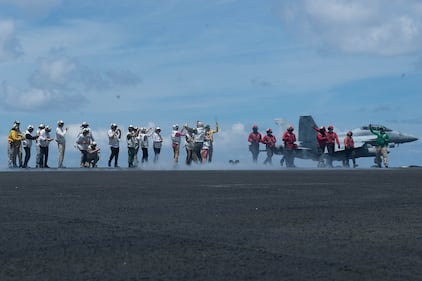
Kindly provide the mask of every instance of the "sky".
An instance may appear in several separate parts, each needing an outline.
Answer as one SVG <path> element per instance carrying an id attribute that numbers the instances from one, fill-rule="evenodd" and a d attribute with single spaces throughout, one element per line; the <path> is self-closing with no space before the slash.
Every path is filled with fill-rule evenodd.
<path id="1" fill-rule="evenodd" d="M 126 0 L 122 1 L 76 0 L 0 0 L 0 137 L 5 141 L 0 143 L 0 167 L 7 167 L 7 135 L 14 121 L 19 119 L 23 130 L 28 125 L 48 124 L 55 130 L 57 120 L 63 120 L 68 130 L 65 166 L 78 166 L 79 153 L 73 146 L 79 126 L 84 121 L 88 122 L 102 151 L 100 165 L 105 165 L 109 152 L 106 133 L 111 123 L 117 123 L 125 132 L 130 123 L 139 127 L 160 126 L 165 140 L 160 162 L 170 164 L 172 155 L 170 144 L 171 126 L 176 123 L 194 125 L 198 119 L 214 127 L 217 120 L 221 131 L 215 135 L 214 165 L 225 165 L 233 158 L 243 164 L 252 162 L 246 137 L 255 123 L 262 132 L 272 127 L 280 145 L 283 128 L 290 124 L 297 128 L 299 115 L 312 115 L 319 126 L 333 124 L 337 132 L 345 131 L 372 123 L 377 123 L 421 138 L 422 70 L 422 2 L 415 0 L 263 0 Z M 390 150 L 390 166 L 422 165 L 421 140 Z M 57 147 L 54 142 L 50 146 L 50 166 L 55 166 Z M 125 142 L 121 142 L 121 165 L 125 166 L 127 155 Z M 370 166 L 373 159 L 358 159 L 362 166 Z M 274 119 L 283 119 L 282 126 L 276 124 Z M 300 165 L 315 165 L 304 160 Z"/>

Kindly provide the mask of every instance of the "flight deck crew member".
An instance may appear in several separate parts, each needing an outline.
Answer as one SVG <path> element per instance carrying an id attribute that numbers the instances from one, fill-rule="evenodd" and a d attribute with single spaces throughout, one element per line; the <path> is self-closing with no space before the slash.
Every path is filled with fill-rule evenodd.
<path id="1" fill-rule="evenodd" d="M 186 157 L 185 161 L 186 165 L 191 165 L 191 164 L 193 160 L 194 141 L 193 134 L 192 130 L 187 129 L 189 128 L 187 124 L 185 124 L 184 128 L 186 128 L 185 143 Z"/>
<path id="2" fill-rule="evenodd" d="M 152 133 L 153 148 L 154 154 L 154 158 L 153 162 L 156 163 L 158 162 L 160 151 L 161 153 L 161 150 L 163 139 L 161 135 L 161 131 L 160 127 L 156 127 L 156 128 L 153 134 Z"/>
<path id="3" fill-rule="evenodd" d="M 209 145 L 208 152 L 208 162 L 210 163 L 212 162 L 213 150 L 213 136 L 214 134 L 219 132 L 219 126 L 218 122 L 215 122 L 216 128 L 217 129 L 212 129 L 211 130 L 210 125 L 207 124 L 205 127 L 206 133 L 206 138 L 208 138 Z"/>
<path id="4" fill-rule="evenodd" d="M 114 167 L 118 167 L 119 148 L 119 144 L 121 136 L 121 131 L 115 123 L 111 123 L 111 127 L 108 131 L 108 136 L 111 153 L 108 162 L 108 167 L 111 167 L 111 163 L 114 158 Z"/>
<path id="5" fill-rule="evenodd" d="M 36 167 L 39 168 L 40 156 L 41 155 L 40 148 L 40 141 L 39 137 L 42 130 L 45 129 L 45 125 L 41 123 L 41 125 L 40 123 L 36 132 L 37 139 L 36 140 Z"/>
<path id="6" fill-rule="evenodd" d="M 325 166 L 324 161 L 324 155 L 327 142 L 326 130 L 324 126 L 319 127 L 321 128 L 314 128 L 318 133 L 316 138 L 317 140 L 317 148 L 319 156 L 318 167 L 323 167 Z"/>
<path id="7" fill-rule="evenodd" d="M 38 164 L 40 168 L 49 168 L 48 163 L 49 150 L 49 146 L 50 142 L 54 140 L 54 139 L 50 137 L 51 127 L 47 126 L 42 130 L 41 129 L 39 139 L 40 147 L 40 157 L 39 162 Z"/>
<path id="8" fill-rule="evenodd" d="M 201 121 L 197 121 L 197 124 L 196 129 L 193 130 L 194 143 L 194 147 L 193 151 L 199 163 L 203 163 L 202 162 L 201 150 L 205 139 L 205 132 L 204 123 Z"/>
<path id="9" fill-rule="evenodd" d="M 129 168 L 133 168 L 134 166 L 135 152 L 136 140 L 136 132 L 133 125 L 130 125 L 128 128 L 128 132 L 126 136 L 127 145 L 128 153 L 128 166 Z"/>
<path id="10" fill-rule="evenodd" d="M 8 149 L 9 167 L 17 168 L 17 157 L 19 160 L 19 167 L 22 167 L 22 157 L 19 157 L 19 152 L 21 149 L 21 142 L 24 138 L 24 137 L 20 132 L 19 125 L 18 121 L 15 121 L 9 133 L 8 138 Z"/>
<path id="11" fill-rule="evenodd" d="M 25 152 L 25 156 L 24 161 L 23 168 L 28 168 L 28 163 L 31 156 L 31 149 L 33 140 L 35 140 L 39 137 L 32 135 L 34 128 L 32 125 L 29 125 L 25 133 L 25 138 L 22 143 L 23 143 L 23 147 Z"/>
<path id="12" fill-rule="evenodd" d="M 140 128 L 136 126 L 134 126 L 135 138 L 135 148 L 134 163 L 134 167 L 138 167 L 139 162 L 138 159 L 138 154 L 140 146 L 140 141 L 138 137 L 140 133 Z"/>
<path id="13" fill-rule="evenodd" d="M 352 159 L 353 164 L 353 168 L 356 168 L 357 166 L 355 158 L 354 141 L 352 135 L 354 134 L 350 131 L 348 131 L 345 138 L 344 139 L 345 154 L 345 158 L 343 164 L 344 167 L 350 167 L 349 164 L 349 159 Z"/>
<path id="14" fill-rule="evenodd" d="M 140 132 L 137 138 L 138 138 L 139 144 L 141 148 L 142 152 L 142 156 L 141 163 L 143 164 L 148 162 L 148 158 L 149 156 L 148 152 L 149 142 L 149 136 L 150 138 L 153 132 L 151 127 L 148 129 L 143 127 L 140 130 Z"/>
<path id="15" fill-rule="evenodd" d="M 369 124 L 369 128 L 371 132 L 372 133 L 377 136 L 376 143 L 376 155 L 375 162 L 377 166 L 377 167 L 381 168 L 381 156 L 382 156 L 385 168 L 388 168 L 388 152 L 389 136 L 385 131 L 384 127 L 382 127 L 377 131 L 373 129 L 371 124 Z"/>
<path id="16" fill-rule="evenodd" d="M 57 122 L 56 135 L 56 141 L 58 145 L 58 168 L 64 168 L 63 164 L 65 149 L 65 142 L 66 144 L 65 136 L 67 132 L 68 128 L 64 128 L 64 122 L 61 120 Z"/>
<path id="17" fill-rule="evenodd" d="M 87 163 L 88 157 L 88 147 L 93 141 L 90 135 L 90 131 L 89 128 L 83 128 L 81 133 L 78 137 L 77 141 L 76 142 L 77 146 L 81 153 L 81 161 L 80 166 L 83 167 L 89 167 L 89 163 Z"/>
<path id="18" fill-rule="evenodd" d="M 259 145 L 262 139 L 261 133 L 258 132 L 258 127 L 257 125 L 253 125 L 252 127 L 252 131 L 249 135 L 248 137 L 249 147 L 249 151 L 252 153 L 252 157 L 253 163 L 257 163 L 259 152 Z"/>
<path id="19" fill-rule="evenodd" d="M 209 136 L 206 132 L 203 144 L 201 150 L 201 155 L 202 163 L 206 163 L 208 161 L 209 153 L 210 145 L 211 147 L 210 134 Z"/>
<path id="20" fill-rule="evenodd" d="M 99 160 L 100 148 L 98 148 L 96 142 L 92 142 L 88 147 L 87 152 L 87 159 L 88 167 L 96 168 L 97 167 L 97 163 Z"/>
<path id="21" fill-rule="evenodd" d="M 173 154 L 174 164 L 178 164 L 178 162 L 180 151 L 181 137 L 184 136 L 185 136 L 185 131 L 183 127 L 182 131 L 179 131 L 179 126 L 180 125 L 176 124 L 172 126 L 173 131 L 172 132 L 171 138 L 172 142 Z"/>
<path id="22" fill-rule="evenodd" d="M 294 133 L 293 134 L 294 128 L 290 125 L 287 129 L 285 133 L 283 134 L 282 139 L 284 143 L 284 156 L 286 163 L 286 167 L 295 167 L 294 163 L 295 151 L 296 147 L 297 149 L 296 141 L 296 137 Z"/>
<path id="23" fill-rule="evenodd" d="M 332 163 L 335 150 L 335 144 L 337 144 L 339 150 L 340 148 L 340 142 L 338 136 L 333 130 L 333 126 L 329 124 L 328 128 L 328 132 L 326 133 L 327 139 L 327 143 L 328 159 L 328 163 L 327 163 L 329 167 L 333 167 Z"/>
<path id="24" fill-rule="evenodd" d="M 266 149 L 267 157 L 264 162 L 264 164 L 268 164 L 272 165 L 272 157 L 274 153 L 276 141 L 276 137 L 272 134 L 272 132 L 271 128 L 268 128 L 266 131 L 267 134 L 262 138 L 261 142 L 266 145 Z"/>

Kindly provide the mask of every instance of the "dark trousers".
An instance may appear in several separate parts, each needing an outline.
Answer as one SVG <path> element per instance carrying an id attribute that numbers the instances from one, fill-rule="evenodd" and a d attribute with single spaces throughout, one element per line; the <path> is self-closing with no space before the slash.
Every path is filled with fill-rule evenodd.
<path id="1" fill-rule="evenodd" d="M 291 149 L 285 149 L 284 152 L 284 156 L 286 163 L 286 167 L 295 167 L 294 162 L 295 154 L 295 150 Z"/>
<path id="2" fill-rule="evenodd" d="M 189 165 L 192 163 L 193 157 L 192 159 L 193 151 L 192 149 L 187 149 L 186 147 L 186 158 L 185 162 L 188 166 Z"/>
<path id="3" fill-rule="evenodd" d="M 144 163 L 144 162 L 148 162 L 148 148 L 146 147 L 142 147 L 142 158 L 141 162 Z"/>
<path id="4" fill-rule="evenodd" d="M 325 156 L 324 154 L 326 145 L 322 145 L 324 146 L 318 146 L 317 148 L 319 156 L 318 167 L 324 167 L 325 165 Z"/>
<path id="5" fill-rule="evenodd" d="M 134 162 L 135 152 L 135 148 L 133 147 L 128 147 L 128 167 L 134 167 Z"/>
<path id="6" fill-rule="evenodd" d="M 40 147 L 40 158 L 39 163 L 38 163 L 40 168 L 48 167 L 47 161 L 48 162 L 49 147 L 48 146 L 46 147 Z"/>
<path id="7" fill-rule="evenodd" d="M 85 166 L 87 161 L 88 161 L 88 154 L 87 150 L 80 150 L 81 154 L 81 166 Z"/>
<path id="8" fill-rule="evenodd" d="M 23 167 L 26 168 L 28 164 L 29 160 L 31 156 L 31 149 L 28 147 L 24 147 L 25 155 L 24 163 Z"/>
<path id="9" fill-rule="evenodd" d="M 154 154 L 154 163 L 157 163 L 158 161 L 159 155 L 161 151 L 161 148 L 157 148 L 155 147 L 153 148 Z"/>
<path id="10" fill-rule="evenodd" d="M 119 151 L 119 147 L 115 148 L 117 147 L 110 147 L 111 151 L 111 155 L 110 155 L 108 163 L 110 167 L 111 163 L 114 157 L 114 166 L 117 166 L 118 164 Z"/>
<path id="11" fill-rule="evenodd" d="M 329 143 L 331 144 L 327 144 L 327 149 L 328 155 L 327 160 L 327 164 L 329 167 L 333 167 L 332 162 L 333 162 L 333 158 L 335 150 L 335 146 L 334 142 L 333 144 Z"/>
<path id="12" fill-rule="evenodd" d="M 253 163 L 257 163 L 258 159 L 259 151 L 259 144 L 250 144 L 249 147 L 250 152 L 252 153 L 252 157 Z"/>
<path id="13" fill-rule="evenodd" d="M 268 164 L 272 165 L 272 158 L 274 154 L 274 147 L 267 147 L 266 150 L 267 156 L 264 162 L 264 164 Z"/>
<path id="14" fill-rule="evenodd" d="M 193 150 L 195 154 L 196 155 L 198 160 L 201 164 L 202 161 L 202 159 L 201 152 L 200 154 L 203 144 L 203 142 L 196 142 L 195 141 Z"/>
<path id="15" fill-rule="evenodd" d="M 346 167 L 350 167 L 349 163 L 349 159 L 352 159 L 353 165 L 353 167 L 356 167 L 355 153 L 354 148 L 345 148 L 345 159 L 343 163 L 343 166 Z"/>

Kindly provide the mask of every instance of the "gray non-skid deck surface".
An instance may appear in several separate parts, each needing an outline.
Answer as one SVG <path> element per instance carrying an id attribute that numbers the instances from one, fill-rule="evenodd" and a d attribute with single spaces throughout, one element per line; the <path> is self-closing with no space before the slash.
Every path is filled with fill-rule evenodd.
<path id="1" fill-rule="evenodd" d="M 389 170 L 364 169 L 356 170 L 218 171 L 92 171 L 0 172 L 0 280 L 189 280 L 422 280 L 422 169 L 393 169 Z"/>

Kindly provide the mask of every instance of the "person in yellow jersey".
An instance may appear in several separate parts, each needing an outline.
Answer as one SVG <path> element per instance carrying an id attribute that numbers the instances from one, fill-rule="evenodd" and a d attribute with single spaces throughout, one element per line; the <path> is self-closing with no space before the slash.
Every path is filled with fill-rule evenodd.
<path id="1" fill-rule="evenodd" d="M 209 145 L 208 150 L 208 162 L 210 163 L 212 162 L 213 150 L 213 136 L 214 134 L 219 132 L 219 126 L 218 122 L 215 122 L 215 129 L 211 129 L 209 124 L 205 126 L 206 133 L 206 137 L 208 140 Z"/>
<path id="2" fill-rule="evenodd" d="M 8 141 L 8 156 L 9 160 L 8 161 L 9 167 L 13 168 L 17 168 L 17 158 L 19 158 L 19 167 L 23 166 L 22 160 L 21 147 L 21 143 L 24 138 L 24 137 L 21 133 L 19 127 L 20 123 L 19 121 L 15 121 L 10 131 L 9 130 Z M 20 152 L 20 157 L 19 155 Z"/>

